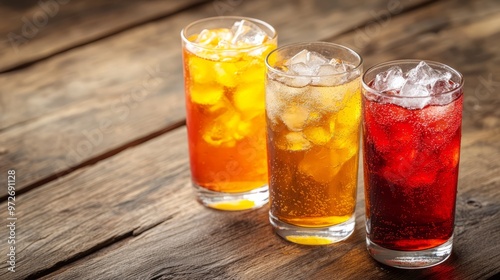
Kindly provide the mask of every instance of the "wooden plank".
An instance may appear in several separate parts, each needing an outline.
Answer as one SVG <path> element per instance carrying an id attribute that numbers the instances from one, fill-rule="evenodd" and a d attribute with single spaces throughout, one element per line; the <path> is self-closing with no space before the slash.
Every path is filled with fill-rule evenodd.
<path id="1" fill-rule="evenodd" d="M 16 274 L 8 272 L 6 262 L 0 263 L 0 279 L 22 279 L 36 272 L 49 269 L 57 264 L 96 250 L 118 239 L 140 233 L 183 212 L 184 207 L 171 208 L 180 201 L 179 194 L 187 195 L 186 186 L 189 179 L 189 170 L 185 126 L 139 147 L 130 149 L 116 156 L 90 167 L 81 169 L 69 175 L 62 180 L 53 182 L 16 198 L 17 211 L 16 246 L 17 257 Z M 7 251 L 7 242 L 1 242 L 0 250 Z M 20 182 L 23 177 L 22 170 L 17 170 L 17 177 Z M 3 210 L 7 208 L 6 203 L 2 203 Z"/>
<path id="2" fill-rule="evenodd" d="M 500 272 L 500 246 L 493 233 L 500 231 L 500 223 L 493 222 L 500 218 L 500 193 L 496 191 L 500 184 L 500 163 L 491 160 L 500 156 L 500 129 L 468 134 L 463 135 L 460 182 L 458 197 L 454 252 L 449 261 L 432 269 L 416 270 L 401 270 L 383 266 L 372 260 L 365 249 L 363 184 L 359 185 L 355 233 L 347 241 L 329 246 L 311 247 L 297 245 L 284 241 L 273 233 L 267 217 L 268 206 L 256 211 L 238 213 L 225 213 L 202 208 L 194 200 L 186 176 L 172 184 L 159 183 L 166 189 L 158 188 L 151 192 L 149 186 L 133 186 L 141 188 L 135 193 L 147 193 L 148 197 L 157 197 L 149 202 L 151 208 L 167 205 L 162 212 L 156 212 L 157 219 L 168 218 L 149 230 L 136 234 L 96 253 L 76 261 L 49 275 L 44 279 L 118 279 L 333 279 L 434 279 L 485 279 Z M 184 131 L 180 130 L 117 157 L 115 162 L 120 162 L 129 158 L 142 158 L 153 152 L 166 139 L 185 138 Z M 135 219 L 142 222 L 142 208 L 131 206 L 130 211 L 119 218 L 103 214 L 116 223 L 124 223 Z M 90 176 L 96 179 L 92 185 L 101 187 L 105 185 L 110 193 L 116 188 L 99 182 L 106 179 L 99 176 Z M 41 189 L 27 195 L 32 200 L 42 193 Z M 160 156 L 149 162 L 154 166 L 162 166 L 156 161 L 165 159 Z M 77 183 L 83 176 L 75 176 L 67 184 Z M 126 177 L 115 182 L 122 187 L 121 180 L 127 182 L 134 179 Z M 169 151 L 179 150 L 177 146 L 169 145 Z M 94 188 L 85 190 L 88 196 L 93 192 Z M 132 187 L 125 184 L 124 193 Z M 40 242 L 56 243 L 49 239 Z M 96 166 L 95 171 L 100 170 L 102 166 Z M 31 205 L 26 199 L 23 205 Z M 83 202 L 88 197 L 79 197 Z M 57 188 L 51 184 L 48 189 Z"/>
<path id="3" fill-rule="evenodd" d="M 149 0 L 145 1 L 122 0 L 116 1 L 84 1 L 58 0 L 46 0 L 38 1 L 20 0 L 18 1 L 3 1 L 0 5 L 0 13 L 3 17 L 0 21 L 0 72 L 33 62 L 77 46 L 103 38 L 131 27 L 175 12 L 202 0 L 176 1 Z"/>
<path id="4" fill-rule="evenodd" d="M 184 118 L 183 90 L 179 31 L 187 24 L 197 19 L 216 15 L 221 12 L 212 3 L 166 18 L 68 52 L 20 71 L 0 75 L 0 82 L 3 86 L 0 96 L 5 108 L 0 116 L 0 124 L 4 129 L 0 131 L 0 146 L 3 150 L 0 172 L 12 168 L 26 171 L 23 180 L 18 186 L 20 190 L 39 184 L 45 179 L 109 152 L 128 143 L 157 132 L 172 124 L 181 122 Z M 227 13 L 258 17 L 271 23 L 278 31 L 281 44 L 302 39 L 316 39 L 341 33 L 372 19 L 371 11 L 383 10 L 387 5 L 386 1 L 372 1 L 368 4 L 360 6 L 348 0 L 311 5 L 306 1 L 293 4 L 285 0 L 275 1 L 242 2 Z M 404 6 L 405 10 L 425 1 L 420 0 Z M 291 21 L 290 15 L 301 14 L 299 19 Z M 0 196 L 5 196 L 6 190 L 1 188 Z M 315 33 L 310 32 L 311 28 L 318 29 Z"/>

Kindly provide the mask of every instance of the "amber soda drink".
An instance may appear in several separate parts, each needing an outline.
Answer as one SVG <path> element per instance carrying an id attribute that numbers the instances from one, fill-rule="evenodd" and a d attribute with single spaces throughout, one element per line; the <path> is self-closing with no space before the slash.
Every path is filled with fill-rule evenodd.
<path id="1" fill-rule="evenodd" d="M 367 245 L 369 251 L 375 259 L 389 265 L 404 268 L 417 268 L 433 266 L 442 262 L 451 254 L 452 246 L 460 148 L 463 95 L 462 90 L 462 75 L 448 66 L 436 62 L 405 60 L 385 63 L 369 69 L 363 78 L 363 128 Z"/>
<path id="2" fill-rule="evenodd" d="M 270 51 L 276 48 L 277 40 L 275 31 L 269 24 L 255 19 L 238 17 L 218 17 L 199 20 L 186 27 L 182 32 L 186 111 L 186 118 L 188 133 L 192 182 L 197 191 L 197 198 L 203 205 L 220 210 L 241 210 L 259 207 L 268 201 L 266 150 L 265 137 L 265 58 Z"/>
<path id="3" fill-rule="evenodd" d="M 362 60 L 354 51 L 339 45 L 323 42 L 293 44 L 279 48 L 269 55 L 266 62 L 268 67 L 266 93 L 267 137 L 269 169 L 270 204 L 270 221 L 279 235 L 288 240 L 296 243 L 316 245 L 333 243 L 347 238 L 354 230 L 354 212 L 356 201 L 360 116 L 361 110 L 361 82 Z"/>

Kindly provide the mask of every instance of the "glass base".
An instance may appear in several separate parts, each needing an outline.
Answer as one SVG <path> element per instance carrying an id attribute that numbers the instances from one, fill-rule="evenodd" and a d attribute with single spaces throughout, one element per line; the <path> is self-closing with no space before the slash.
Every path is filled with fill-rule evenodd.
<path id="1" fill-rule="evenodd" d="M 417 269 L 431 267 L 439 264 L 445 261 L 451 255 L 453 242 L 453 236 L 441 245 L 430 249 L 418 251 L 398 251 L 384 248 L 374 243 L 367 237 L 366 238 L 367 248 L 371 256 L 378 261 L 389 266 L 406 269 Z"/>
<path id="2" fill-rule="evenodd" d="M 305 245 L 325 245 L 335 243 L 346 239 L 353 233 L 355 225 L 355 217 L 354 215 L 348 220 L 340 224 L 327 227 L 313 228 L 301 227 L 293 225 L 280 221 L 276 217 L 269 213 L 270 222 L 277 234 L 286 240 L 295 243 Z"/>
<path id="3" fill-rule="evenodd" d="M 203 205 L 210 208 L 226 211 L 238 211 L 258 208 L 266 204 L 269 198 L 268 186 L 266 185 L 260 188 L 251 191 L 239 193 L 216 192 L 204 188 L 195 184 L 192 185 L 196 188 L 197 200 Z"/>

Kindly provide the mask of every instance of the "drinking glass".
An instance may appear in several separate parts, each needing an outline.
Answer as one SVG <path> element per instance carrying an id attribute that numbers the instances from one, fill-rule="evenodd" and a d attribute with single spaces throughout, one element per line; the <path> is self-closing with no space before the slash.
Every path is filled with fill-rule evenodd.
<path id="1" fill-rule="evenodd" d="M 359 137 L 359 129 L 361 109 L 361 84 L 362 58 L 353 51 L 343 46 L 325 42 L 313 42 L 292 44 L 278 48 L 269 54 L 266 60 L 267 70 L 266 99 L 268 162 L 269 168 L 270 208 L 270 221 L 277 234 L 289 241 L 301 244 L 317 245 L 328 244 L 346 239 L 354 230 L 358 163 Z"/>
<path id="2" fill-rule="evenodd" d="M 363 137 L 367 248 L 372 257 L 378 261 L 391 266 L 402 268 L 422 268 L 439 264 L 449 257 L 452 249 L 455 209 L 460 151 L 463 92 L 463 78 L 461 74 L 450 67 L 438 62 L 413 60 L 400 60 L 379 64 L 367 70 L 363 77 Z"/>
<path id="3" fill-rule="evenodd" d="M 196 189 L 198 201 L 207 207 L 223 210 L 242 210 L 260 207 L 268 202 L 267 171 L 265 133 L 265 65 L 264 60 L 268 53 L 277 47 L 277 36 L 273 26 L 256 19 L 240 17 L 216 17 L 203 19 L 190 24 L 181 31 L 183 53 L 186 112 L 186 122 L 188 134 L 192 183 Z"/>

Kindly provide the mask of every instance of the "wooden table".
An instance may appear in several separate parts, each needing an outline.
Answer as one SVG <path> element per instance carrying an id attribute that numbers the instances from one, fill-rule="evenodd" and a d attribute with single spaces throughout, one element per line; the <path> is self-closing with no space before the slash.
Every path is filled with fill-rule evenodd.
<path id="1" fill-rule="evenodd" d="M 1 176 L 0 279 L 362 279 L 484 279 L 500 274 L 500 0 L 458 0 L 442 1 L 416 0 L 333 1 L 287 0 L 265 1 L 225 0 L 145 1 L 123 0 L 109 1 L 43 0 L 39 2 L 23 0 L 0 2 L 0 172 Z M 335 42 L 352 47 L 363 56 L 365 69 L 376 63 L 401 58 L 419 58 L 439 61 L 458 69 L 465 77 L 465 102 L 454 252 L 448 261 L 434 268 L 408 271 L 383 266 L 371 259 L 365 248 L 363 183 L 360 176 L 355 232 L 347 241 L 329 246 L 302 246 L 289 243 L 277 237 L 268 222 L 268 207 L 248 212 L 225 213 L 206 209 L 195 201 L 190 183 L 183 94 L 180 41 L 180 30 L 194 20 L 215 15 L 242 15 L 259 18 L 272 24 L 279 32 L 279 43 L 320 40 Z M 8 171 L 15 170 L 15 209 L 8 213 Z M 10 253 L 8 240 L 15 240 L 15 272 L 10 272 L 6 254 Z M 14 231 L 7 226 L 15 221 Z"/>

